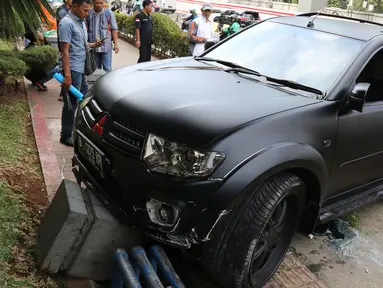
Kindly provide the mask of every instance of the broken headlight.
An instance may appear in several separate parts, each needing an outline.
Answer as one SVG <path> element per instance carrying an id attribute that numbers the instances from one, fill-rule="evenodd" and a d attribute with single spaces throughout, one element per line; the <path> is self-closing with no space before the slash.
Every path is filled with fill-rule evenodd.
<path id="1" fill-rule="evenodd" d="M 223 162 L 225 155 L 220 152 L 216 152 L 198 151 L 190 148 L 184 145 L 173 142 L 161 137 L 149 133 L 145 146 L 145 149 L 143 155 L 143 161 L 149 171 L 164 174 L 176 176 L 181 178 L 192 177 L 204 177 L 208 176 Z"/>

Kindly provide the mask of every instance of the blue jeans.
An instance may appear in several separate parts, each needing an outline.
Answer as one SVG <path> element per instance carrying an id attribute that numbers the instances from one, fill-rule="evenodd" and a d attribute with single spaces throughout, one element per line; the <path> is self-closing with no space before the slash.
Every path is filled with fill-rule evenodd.
<path id="1" fill-rule="evenodd" d="M 72 136 L 74 120 L 75 112 L 77 108 L 77 99 L 73 96 L 67 91 L 61 88 L 61 94 L 63 97 L 64 103 L 62 111 L 62 116 L 61 123 L 62 127 L 61 132 L 61 138 L 64 139 L 70 138 Z M 80 73 L 75 71 L 71 71 L 72 85 L 77 89 L 84 95 L 88 92 L 88 85 L 85 73 Z"/>
<path id="2" fill-rule="evenodd" d="M 102 69 L 107 72 L 111 71 L 112 65 L 112 51 L 108 52 L 104 52 L 106 53 L 98 52 L 94 53 L 95 55 L 96 65 L 98 69 Z"/>

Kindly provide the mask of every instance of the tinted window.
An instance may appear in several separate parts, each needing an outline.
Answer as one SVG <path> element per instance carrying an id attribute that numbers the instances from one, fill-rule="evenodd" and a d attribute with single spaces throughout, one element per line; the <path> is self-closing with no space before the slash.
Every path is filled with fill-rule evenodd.
<path id="1" fill-rule="evenodd" d="M 247 18 L 249 20 L 254 20 L 254 15 L 249 13 L 243 13 L 242 16 L 243 18 Z"/>
<path id="2" fill-rule="evenodd" d="M 242 17 L 249 19 L 247 20 L 254 20 L 258 19 L 258 14 L 254 13 L 255 14 L 251 13 L 244 13 L 243 12 Z"/>
<path id="3" fill-rule="evenodd" d="M 331 34 L 294 26 L 275 23 L 268 21 L 254 26 L 240 33 L 218 46 L 205 56 L 208 57 L 230 61 L 254 70 L 268 76 L 296 81 L 302 84 L 316 88 L 324 92 L 328 91 L 359 49 L 363 46 L 364 42 Z"/>

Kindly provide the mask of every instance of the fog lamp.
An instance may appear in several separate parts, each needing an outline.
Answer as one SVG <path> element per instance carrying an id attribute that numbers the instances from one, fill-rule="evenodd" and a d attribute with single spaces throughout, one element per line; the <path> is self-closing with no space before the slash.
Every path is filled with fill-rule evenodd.
<path id="1" fill-rule="evenodd" d="M 152 199 L 146 203 L 146 206 L 148 214 L 148 215 L 151 221 L 156 224 L 169 227 L 175 225 L 178 219 L 180 210 L 178 208 L 168 204 Z"/>

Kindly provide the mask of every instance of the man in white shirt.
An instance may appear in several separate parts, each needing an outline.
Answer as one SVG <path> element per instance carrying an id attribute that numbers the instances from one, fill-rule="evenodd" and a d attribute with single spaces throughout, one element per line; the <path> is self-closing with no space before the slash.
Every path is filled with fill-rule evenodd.
<path id="1" fill-rule="evenodd" d="M 204 3 L 201 9 L 202 16 L 197 18 L 193 20 L 189 28 L 188 37 L 190 44 L 190 51 L 191 55 L 196 56 L 201 55 L 204 51 L 204 44 L 208 39 L 212 38 L 212 22 L 209 20 L 212 12 L 212 5 L 209 3 Z"/>

